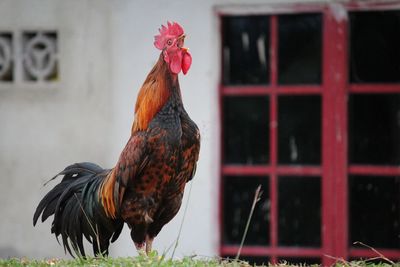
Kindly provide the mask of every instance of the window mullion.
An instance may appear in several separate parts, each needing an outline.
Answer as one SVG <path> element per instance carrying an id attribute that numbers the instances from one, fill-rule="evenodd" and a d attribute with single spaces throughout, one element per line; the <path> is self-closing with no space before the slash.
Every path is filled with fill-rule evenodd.
<path id="1" fill-rule="evenodd" d="M 323 99 L 323 181 L 323 244 L 325 253 L 338 258 L 347 258 L 348 250 L 348 217 L 347 162 L 347 20 L 344 18 L 340 20 L 336 18 L 334 10 L 327 9 L 324 15 L 323 60 L 323 84 L 324 88 Z M 330 265 L 331 262 L 327 258 L 323 265 Z M 343 14 L 347 14 L 343 8 Z"/>
<path id="2" fill-rule="evenodd" d="M 276 87 L 277 89 L 278 66 L 277 62 L 278 48 L 278 19 L 276 15 L 272 16 L 271 15 L 270 26 L 270 76 L 271 85 L 270 98 L 270 162 L 271 169 L 270 182 L 270 199 L 271 203 L 270 232 L 271 241 L 270 244 L 273 249 L 277 247 L 278 243 L 278 194 L 277 169 L 277 160 L 278 156 L 277 151 L 277 125 L 278 109 Z M 271 257 L 271 261 L 273 264 L 277 262 L 277 255 L 272 254 Z"/>

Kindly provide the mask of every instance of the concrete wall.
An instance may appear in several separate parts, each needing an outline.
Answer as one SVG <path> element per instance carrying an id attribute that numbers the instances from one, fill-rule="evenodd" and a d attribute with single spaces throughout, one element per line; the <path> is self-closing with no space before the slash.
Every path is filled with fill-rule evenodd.
<path id="1" fill-rule="evenodd" d="M 211 256 L 217 254 L 218 234 L 218 185 L 219 143 L 218 108 L 219 46 L 218 18 L 214 10 L 215 5 L 241 3 L 240 1 L 215 0 L 195 1 L 171 0 L 167 1 L 99 0 L 34 0 L 30 1 L 16 0 L 2 0 L 0 4 L 0 30 L 54 29 L 58 32 L 60 75 L 60 81 L 50 88 L 45 85 L 32 87 L 25 84 L 0 84 L 0 257 L 23 256 L 36 258 L 51 257 L 61 257 L 65 254 L 50 232 L 50 223 L 40 224 L 37 228 L 32 228 L 32 215 L 37 204 L 50 187 L 43 188 L 42 184 L 68 164 L 81 161 L 93 161 L 107 168 L 114 165 L 129 136 L 136 94 L 145 77 L 158 57 L 159 51 L 153 47 L 153 38 L 161 24 L 169 20 L 180 22 L 187 34 L 186 45 L 190 48 L 193 58 L 192 67 L 187 76 L 180 76 L 183 98 L 186 109 L 199 126 L 202 136 L 201 154 L 179 246 L 176 256 L 195 254 Z M 183 207 L 174 220 L 164 228 L 155 242 L 155 249 L 164 252 L 176 239 L 183 212 Z M 126 228 L 119 240 L 112 247 L 111 256 L 137 255 Z M 253 0 L 252 3 L 267 3 L 271 2 Z M 186 192 L 184 206 L 187 200 Z"/>
<path id="2" fill-rule="evenodd" d="M 113 112 L 111 83 L 110 8 L 106 1 L 54 1 L 50 0 L 32 1 L 10 1 L 0 1 L 0 31 L 10 30 L 18 32 L 22 30 L 56 30 L 58 34 L 60 79 L 56 84 L 50 85 L 45 84 L 39 85 L 17 82 L 9 84 L 0 84 L 0 230 L 0 257 L 24 256 L 37 258 L 63 256 L 64 252 L 50 233 L 50 222 L 33 229 L 32 216 L 37 204 L 50 187 L 43 188 L 43 183 L 61 170 L 68 164 L 81 161 L 93 161 L 105 166 L 110 166 L 111 134 Z"/>

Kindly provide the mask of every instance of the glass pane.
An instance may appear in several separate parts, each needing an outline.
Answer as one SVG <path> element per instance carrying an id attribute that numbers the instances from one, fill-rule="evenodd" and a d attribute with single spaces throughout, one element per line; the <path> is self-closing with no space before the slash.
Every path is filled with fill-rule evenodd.
<path id="1" fill-rule="evenodd" d="M 282 246 L 306 246 L 319 247 L 321 243 L 321 182 L 319 177 L 284 176 L 286 177 L 279 177 L 278 182 L 278 244 Z"/>
<path id="2" fill-rule="evenodd" d="M 282 265 L 284 266 L 293 265 L 299 266 L 299 265 L 303 266 L 316 265 L 320 265 L 321 263 L 321 259 L 319 258 L 301 258 L 287 257 L 283 258 L 278 258 L 278 262 L 283 263 L 287 263 Z"/>
<path id="3" fill-rule="evenodd" d="M 223 182 L 224 195 L 223 198 L 223 217 L 224 221 L 223 230 L 223 242 L 226 244 L 240 244 L 245 228 L 253 201 L 255 192 L 258 186 L 261 185 L 263 193 L 254 211 L 250 226 L 245 241 L 245 245 L 269 245 L 269 239 L 270 206 L 269 191 L 269 179 L 265 177 L 239 176 L 225 176 Z"/>
<path id="4" fill-rule="evenodd" d="M 350 194 L 349 212 L 350 226 L 350 234 L 349 245 L 352 247 L 354 242 L 359 241 L 375 248 L 399 248 L 400 244 L 400 177 L 386 177 L 364 176 L 350 176 L 349 186 Z"/>
<path id="5" fill-rule="evenodd" d="M 267 164 L 269 161 L 269 97 L 224 97 L 223 104 L 223 127 L 224 136 L 223 140 L 224 150 L 224 163 L 251 164 Z"/>
<path id="6" fill-rule="evenodd" d="M 350 81 L 355 83 L 374 82 L 400 82 L 400 11 L 374 11 L 372 12 L 350 12 Z"/>
<path id="7" fill-rule="evenodd" d="M 222 18 L 223 36 L 223 83 L 232 85 L 245 84 L 267 84 L 269 81 L 269 69 L 268 65 L 269 57 L 269 16 L 227 16 Z"/>
<path id="8" fill-rule="evenodd" d="M 321 160 L 321 97 L 316 95 L 312 96 L 282 96 L 278 98 L 278 160 L 279 164 L 320 164 Z"/>
<path id="9" fill-rule="evenodd" d="M 278 24 L 279 38 L 278 43 L 279 47 L 278 64 L 278 80 L 279 84 L 321 84 L 321 68 L 322 34 L 322 18 L 321 14 L 298 14 L 296 15 L 280 15 L 278 18 Z"/>
<path id="10" fill-rule="evenodd" d="M 349 104 L 349 157 L 350 163 L 365 164 L 400 164 L 400 94 L 351 94 Z"/>

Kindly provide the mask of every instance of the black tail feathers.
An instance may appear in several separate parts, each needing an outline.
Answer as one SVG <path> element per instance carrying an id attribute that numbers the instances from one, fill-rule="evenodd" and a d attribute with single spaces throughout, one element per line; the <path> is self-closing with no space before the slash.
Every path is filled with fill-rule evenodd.
<path id="1" fill-rule="evenodd" d="M 76 163 L 67 167 L 61 172 L 51 179 L 50 181 L 61 175 L 63 176 L 61 182 L 48 192 L 40 202 L 34 214 L 33 223 L 35 226 L 41 214 L 41 221 L 44 222 L 49 216 L 54 215 L 51 231 L 58 238 L 61 234 L 64 249 L 72 255 L 85 256 L 83 244 L 83 235 L 93 246 L 93 251 L 95 255 L 101 254 L 107 256 L 109 244 L 117 239 L 123 228 L 123 221 L 119 219 L 111 219 L 106 216 L 99 198 L 99 190 L 102 183 L 110 170 L 106 170 L 93 163 L 85 162 L 81 163 Z"/>

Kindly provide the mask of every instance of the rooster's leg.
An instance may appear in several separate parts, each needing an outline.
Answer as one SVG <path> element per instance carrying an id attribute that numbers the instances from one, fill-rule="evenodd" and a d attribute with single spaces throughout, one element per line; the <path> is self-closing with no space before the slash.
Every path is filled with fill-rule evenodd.
<path id="1" fill-rule="evenodd" d="M 149 255 L 152 249 L 152 245 L 154 238 L 150 238 L 147 234 L 146 236 L 146 254 Z"/>

